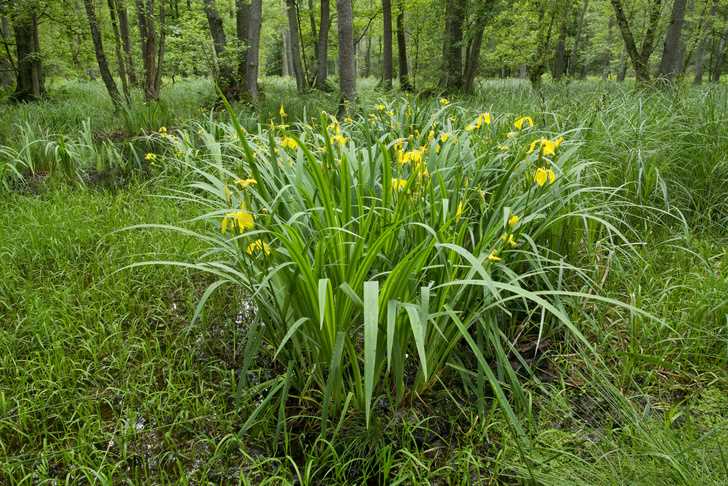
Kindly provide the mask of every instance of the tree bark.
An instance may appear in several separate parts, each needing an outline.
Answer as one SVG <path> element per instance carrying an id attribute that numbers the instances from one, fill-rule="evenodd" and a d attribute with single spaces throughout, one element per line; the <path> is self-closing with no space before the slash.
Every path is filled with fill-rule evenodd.
<path id="1" fill-rule="evenodd" d="M 126 61 L 126 68 L 129 84 L 133 86 L 137 85 L 138 81 L 134 64 L 130 34 L 126 2 L 125 0 L 116 0 L 117 11 L 119 19 L 119 28 L 124 50 Z"/>
<path id="2" fill-rule="evenodd" d="M 541 9 L 539 16 L 539 23 L 540 27 L 538 32 L 536 49 L 534 53 L 532 62 L 528 68 L 528 77 L 533 87 L 540 87 L 543 74 L 546 68 L 546 61 L 545 57 L 550 45 L 553 26 L 557 12 L 558 4 L 553 5 L 549 13 L 546 3 L 543 3 Z M 549 19 L 547 24 L 546 20 L 547 15 Z"/>
<path id="3" fill-rule="evenodd" d="M 445 29 L 443 51 L 443 62 L 441 84 L 442 89 L 447 92 L 457 91 L 461 91 L 463 87 L 462 49 L 463 39 L 463 27 L 465 16 L 465 0 L 446 0 L 445 5 Z"/>
<path id="4" fill-rule="evenodd" d="M 371 36 L 367 35 L 366 38 L 365 50 L 364 61 L 364 66 L 363 77 L 367 78 L 371 76 L 371 45 L 372 43 Z"/>
<path id="5" fill-rule="evenodd" d="M 316 78 L 315 82 L 316 88 L 323 91 L 328 90 L 327 82 L 328 72 L 328 41 L 330 26 L 330 7 L 329 0 L 321 0 L 320 5 L 320 23 L 318 35 L 318 40 L 316 52 L 317 56 L 316 74 Z"/>
<path id="6" fill-rule="evenodd" d="M 561 80 L 566 73 L 567 67 L 566 49 L 567 29 L 567 15 L 564 15 L 562 19 L 559 32 L 559 36 L 556 47 L 553 68 L 553 76 L 554 80 Z"/>
<path id="7" fill-rule="evenodd" d="M 341 95 L 339 110 L 340 117 L 352 111 L 356 96 L 356 75 L 354 59 L 353 16 L 352 0 L 336 0 L 339 49 L 339 79 Z"/>
<path id="8" fill-rule="evenodd" d="M 403 91 L 412 91 L 412 85 L 409 78 L 409 73 L 408 60 L 406 46 L 406 33 L 404 27 L 404 6 L 402 1 L 400 0 L 396 23 L 397 23 L 397 40 L 398 54 L 399 76 L 400 89 Z"/>
<path id="9" fill-rule="evenodd" d="M 122 103 L 122 99 L 109 68 L 102 41 L 95 10 L 94 0 L 84 0 L 84 5 L 89 23 L 94 50 L 100 74 L 108 93 L 111 98 L 114 105 L 117 109 Z"/>
<path id="10" fill-rule="evenodd" d="M 10 36 L 10 25 L 7 17 L 0 15 L 0 37 L 2 40 L 6 57 L 0 63 L 0 87 L 6 87 L 12 85 L 14 79 L 17 75 L 17 69 L 11 53 L 9 40 Z"/>
<path id="11" fill-rule="evenodd" d="M 160 66 L 158 65 L 159 55 L 163 50 L 158 51 L 157 42 L 158 42 L 155 24 L 154 5 L 154 0 L 136 0 L 137 13 L 141 42 L 141 48 L 144 71 L 144 85 L 143 85 L 145 101 L 159 100 L 160 82 L 159 72 Z M 164 30 L 163 17 L 164 10 L 160 5 L 160 31 Z M 162 44 L 160 34 L 160 47 Z"/>
<path id="12" fill-rule="evenodd" d="M 216 8 L 214 0 L 204 0 L 204 9 L 208 22 L 209 29 L 213 42 L 213 47 L 215 55 L 215 77 L 219 88 L 227 99 L 237 99 L 239 94 L 230 59 L 224 54 L 226 53 L 227 41 L 222 18 Z"/>
<path id="13" fill-rule="evenodd" d="M 10 99 L 16 101 L 24 102 L 38 100 L 44 94 L 44 85 L 38 37 L 38 24 L 35 12 L 20 12 L 13 20 L 13 27 L 16 44 L 17 73 L 15 90 Z"/>
<path id="14" fill-rule="evenodd" d="M 485 31 L 485 26 L 490 15 L 489 9 L 492 7 L 493 0 L 485 0 L 483 8 L 484 10 L 479 13 L 476 19 L 471 39 L 465 52 L 465 71 L 463 75 L 463 90 L 467 93 L 472 93 L 475 86 L 475 78 L 478 74 L 478 69 L 480 66 L 480 50 L 483 44 L 483 35 Z"/>
<path id="15" fill-rule="evenodd" d="M 117 6 L 115 0 L 108 0 L 108 5 L 115 44 L 115 50 L 118 72 L 125 100 L 127 104 L 131 104 L 131 98 L 129 88 L 129 81 L 127 75 L 127 71 L 125 63 L 125 58 L 122 52 L 122 43 L 121 36 L 117 20 Z"/>
<path id="16" fill-rule="evenodd" d="M 610 16 L 608 23 L 607 45 L 605 46 L 602 76 L 602 80 L 608 80 L 610 76 L 611 72 L 612 52 L 611 50 L 613 45 L 613 37 L 614 17 Z"/>
<path id="17" fill-rule="evenodd" d="M 252 0 L 249 11 L 248 36 L 248 43 L 247 52 L 245 57 L 247 63 L 245 77 L 245 88 L 248 96 L 255 102 L 259 99 L 258 83 L 260 40 L 260 36 L 262 25 L 262 0 Z"/>
<path id="18" fill-rule="evenodd" d="M 382 0 L 383 18 L 383 31 L 382 76 L 382 85 L 384 89 L 388 90 L 392 89 L 393 71 L 393 45 L 392 22 L 392 15 L 391 0 Z"/>
<path id="19" fill-rule="evenodd" d="M 297 90 L 300 94 L 305 91 L 306 85 L 305 75 L 302 67 L 300 43 L 300 36 L 299 32 L 297 11 L 295 7 L 295 0 L 286 0 L 286 8 L 290 37 L 290 42 L 292 66 L 294 76 L 296 81 Z"/>
<path id="20" fill-rule="evenodd" d="M 583 37 L 582 36 L 584 29 L 586 16 L 589 6 L 589 0 L 583 0 L 582 8 L 579 14 L 574 41 L 573 51 L 570 59 L 567 59 L 567 71 L 572 77 L 576 74 Z"/>
<path id="21" fill-rule="evenodd" d="M 714 83 L 718 83 L 721 77 L 728 37 L 728 28 L 720 35 L 717 49 L 714 53 L 714 60 L 711 67 L 710 81 Z"/>
<path id="22" fill-rule="evenodd" d="M 686 0 L 674 0 L 670 23 L 668 27 L 663 49 L 662 57 L 658 73 L 659 77 L 672 81 L 680 71 L 680 62 L 681 40 L 685 14 Z"/>
<path id="23" fill-rule="evenodd" d="M 251 5 L 245 0 L 235 0 L 236 14 L 236 34 L 239 48 L 238 57 L 238 82 L 247 89 L 247 58 L 249 46 L 250 30 L 251 21 L 250 16 Z"/>
<path id="24" fill-rule="evenodd" d="M 698 85 L 702 83 L 703 80 L 705 52 L 707 47 L 709 36 L 713 36 L 713 25 L 714 19 L 717 14 L 718 0 L 712 0 L 710 14 L 706 19 L 704 28 L 697 48 L 695 66 L 695 71 L 694 84 Z"/>
<path id="25" fill-rule="evenodd" d="M 661 4 L 662 0 L 651 0 L 649 15 L 649 23 L 640 50 L 638 50 L 623 7 L 622 0 L 610 0 L 614 10 L 616 19 L 622 35 L 627 53 L 632 63 L 638 83 L 645 83 L 650 81 L 649 64 L 649 60 L 654 48 L 655 36 L 660 17 Z"/>

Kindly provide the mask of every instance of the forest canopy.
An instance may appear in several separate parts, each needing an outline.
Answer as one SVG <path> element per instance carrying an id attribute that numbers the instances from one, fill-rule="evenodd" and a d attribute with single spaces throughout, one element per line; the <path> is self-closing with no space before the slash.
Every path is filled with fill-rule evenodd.
<path id="1" fill-rule="evenodd" d="M 21 101 L 42 95 L 46 78 L 102 78 L 115 104 L 128 97 L 129 89 L 139 85 L 149 100 L 158 97 L 162 78 L 173 80 L 193 76 L 213 76 L 226 97 L 258 97 L 257 80 L 262 75 L 293 77 L 300 92 L 310 89 L 334 90 L 336 78 L 377 77 L 386 89 L 395 79 L 401 90 L 472 91 L 476 77 L 522 77 L 538 84 L 546 75 L 554 79 L 595 77 L 622 80 L 631 75 L 642 81 L 690 76 L 699 84 L 705 78 L 717 82 L 723 70 L 728 38 L 728 4 L 723 0 L 513 0 L 381 0 L 332 1 L 328 0 L 103 0 L 3 0 L 0 4 L 0 86 Z M 345 80 L 351 97 L 355 79 Z M 342 26 L 351 39 L 341 43 Z"/>

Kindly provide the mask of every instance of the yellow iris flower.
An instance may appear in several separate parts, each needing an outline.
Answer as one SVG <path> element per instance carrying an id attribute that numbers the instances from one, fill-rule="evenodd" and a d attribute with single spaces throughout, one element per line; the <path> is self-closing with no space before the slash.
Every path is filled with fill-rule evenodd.
<path id="1" fill-rule="evenodd" d="M 392 189 L 395 191 L 400 191 L 404 189 L 406 187 L 407 181 L 406 179 L 397 178 L 393 178 L 391 182 L 392 182 Z"/>
<path id="2" fill-rule="evenodd" d="M 281 145 L 285 148 L 292 149 L 290 150 L 295 150 L 298 146 L 298 144 L 295 139 L 294 139 L 290 137 L 284 137 L 281 142 Z"/>
<path id="3" fill-rule="evenodd" d="M 518 224 L 520 220 L 520 218 L 518 215 L 512 214 L 514 215 L 511 215 L 508 221 L 508 225 L 510 226 L 514 226 Z"/>
<path id="4" fill-rule="evenodd" d="M 236 180 L 236 184 L 240 185 L 243 188 L 249 187 L 249 186 L 257 184 L 256 180 L 252 178 L 248 178 L 246 179 L 240 179 Z"/>
<path id="5" fill-rule="evenodd" d="M 518 118 L 514 123 L 514 127 L 519 130 L 520 130 L 524 129 L 527 124 L 530 129 L 534 126 L 534 122 L 532 118 L 529 116 L 525 116 Z"/>
<path id="6" fill-rule="evenodd" d="M 465 209 L 464 202 L 460 201 L 457 207 L 455 215 L 456 222 L 459 222 L 462 217 L 463 214 Z"/>
<path id="7" fill-rule="evenodd" d="M 487 257 L 489 261 L 494 262 L 498 262 L 502 260 L 502 258 L 497 255 L 497 251 L 495 250 L 493 250 Z"/>
<path id="8" fill-rule="evenodd" d="M 255 225 L 254 216 L 242 207 L 239 211 L 229 213 L 224 216 L 221 227 L 221 231 L 224 235 L 229 227 L 238 229 L 241 234 L 250 229 L 253 229 Z"/>
<path id="9" fill-rule="evenodd" d="M 539 187 L 543 187 L 547 183 L 552 184 L 556 181 L 556 176 L 555 172 L 551 169 L 547 169 L 540 167 L 535 171 L 534 177 L 534 181 Z"/>
<path id="10" fill-rule="evenodd" d="M 269 256 L 271 252 L 271 249 L 269 244 L 259 239 L 247 245 L 246 252 L 248 255 L 252 255 L 256 252 L 262 251 L 266 256 Z"/>

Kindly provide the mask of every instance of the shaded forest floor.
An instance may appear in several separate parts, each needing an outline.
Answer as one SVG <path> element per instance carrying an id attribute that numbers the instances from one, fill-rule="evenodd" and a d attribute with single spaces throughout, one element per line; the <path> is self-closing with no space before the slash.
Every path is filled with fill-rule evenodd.
<path id="1" fill-rule="evenodd" d="M 178 186 L 184 175 L 143 160 L 155 142 L 144 134 L 159 130 L 191 129 L 209 117 L 226 119 L 214 106 L 214 91 L 206 81 L 182 81 L 166 89 L 163 104 L 114 115 L 100 86 L 73 82 L 52 87 L 49 101 L 29 107 L 2 107 L 0 163 L 34 169 L 23 182 L 8 180 L 0 205 L 0 484 L 120 483 L 127 478 L 138 484 L 298 483 L 461 484 L 724 484 L 728 483 L 728 210 L 728 87 L 716 87 L 640 93 L 614 83 L 588 82 L 545 86 L 541 94 L 518 82 L 485 82 L 476 96 L 450 100 L 468 111 L 534 115 L 538 123 L 579 140 L 578 157 L 597 164 L 602 185 L 623 186 L 635 204 L 662 210 L 640 223 L 639 243 L 633 253 L 583 256 L 583 266 L 603 267 L 601 286 L 604 295 L 635 305 L 662 319 L 668 327 L 609 306 L 594 306 L 573 317 L 597 352 L 587 353 L 568 340 L 546 343 L 536 376 L 525 382 L 530 406 L 520 414 L 532 438 L 532 450 L 519 451 L 501 411 L 489 403 L 482 414 L 475 403 L 462 402 L 443 390 L 392 412 L 385 409 L 369 430 L 357 416 L 348 418 L 330 443 L 317 442 L 315 428 L 305 415 L 289 417 L 286 430 L 276 430 L 277 410 L 251 434 L 239 435 L 247 407 L 265 396 L 247 396 L 250 403 L 236 404 L 233 389 L 245 353 L 239 303 L 228 295 L 217 296 L 202 320 L 190 325 L 190 317 L 209 280 L 193 271 L 171 267 L 149 267 L 120 271 L 124 266 L 144 259 L 179 260 L 202 251 L 197 241 L 172 233 L 150 238 L 146 232 L 116 230 L 141 223 L 173 224 L 196 216 L 175 200 L 157 197 Z M 296 95 L 289 82 L 265 81 L 266 98 L 257 114 L 241 107 L 245 126 L 277 120 L 282 99 L 290 120 L 302 120 L 336 108 L 334 95 Z M 365 81 L 360 98 L 364 111 L 373 111 L 378 100 L 388 98 Z M 262 377 L 280 372 L 273 365 L 257 370 Z"/>

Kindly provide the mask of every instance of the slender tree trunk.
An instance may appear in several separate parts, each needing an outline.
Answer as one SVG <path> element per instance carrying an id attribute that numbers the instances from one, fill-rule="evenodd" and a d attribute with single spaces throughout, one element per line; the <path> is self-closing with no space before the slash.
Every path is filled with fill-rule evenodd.
<path id="1" fill-rule="evenodd" d="M 11 100 L 24 102 L 37 100 L 44 94 L 44 86 L 38 38 L 38 27 L 36 14 L 23 12 L 13 19 L 13 27 L 16 45 L 17 72 L 16 87 Z"/>
<path id="2" fill-rule="evenodd" d="M 95 10 L 94 0 L 84 0 L 84 4 L 90 28 L 93 45 L 101 77 L 115 107 L 118 108 L 122 103 L 122 99 L 109 68 L 107 59 L 104 50 Z"/>
<path id="3" fill-rule="evenodd" d="M 316 78 L 316 88 L 323 91 L 328 90 L 327 82 L 328 72 L 328 41 L 330 26 L 330 7 L 329 0 L 321 0 L 320 5 L 320 25 L 318 34 L 317 55 Z"/>
<path id="4" fill-rule="evenodd" d="M 123 45 L 124 53 L 126 60 L 126 70 L 129 84 L 133 86 L 137 85 L 138 82 L 135 69 L 130 34 L 126 0 L 116 0 L 116 4 L 119 21 L 119 30 Z"/>
<path id="5" fill-rule="evenodd" d="M 236 14 L 236 34 L 238 42 L 238 81 L 247 92 L 247 58 L 249 46 L 250 14 L 251 5 L 245 0 L 235 0 Z"/>
<path id="6" fill-rule="evenodd" d="M 399 69 L 399 77 L 400 89 L 403 91 L 412 91 L 412 86 L 409 77 L 409 71 L 406 44 L 406 33 L 404 27 L 404 6 L 402 1 L 400 0 L 396 23 L 397 23 L 397 40 Z"/>
<path id="7" fill-rule="evenodd" d="M 141 40 L 141 48 L 144 71 L 144 85 L 143 85 L 145 101 L 153 101 L 159 99 L 159 85 L 157 81 L 157 73 L 158 69 L 157 60 L 158 51 L 157 42 L 158 42 L 155 24 L 154 5 L 154 0 L 136 0 L 137 14 Z M 160 18 L 160 31 L 163 27 Z"/>
<path id="8" fill-rule="evenodd" d="M 352 0 L 336 0 L 337 14 L 339 49 L 339 79 L 341 95 L 341 100 L 339 110 L 339 115 L 342 116 L 352 110 L 356 99 L 356 75 L 354 59 L 353 16 Z"/>
<path id="9" fill-rule="evenodd" d="M 215 55 L 215 59 L 216 81 L 224 96 L 228 99 L 237 99 L 239 95 L 237 83 L 234 76 L 231 61 L 226 54 L 227 41 L 222 18 L 216 8 L 214 0 L 204 0 L 204 8 L 208 23 L 209 29 L 213 42 L 213 47 Z"/>
<path id="10" fill-rule="evenodd" d="M 127 71 L 125 63 L 125 58 L 122 52 L 122 43 L 121 36 L 117 20 L 117 6 L 115 0 L 108 0 L 108 4 L 115 45 L 115 50 L 118 72 L 125 100 L 127 104 L 131 104 L 131 98 L 129 88 L 129 81 L 127 75 Z"/>
<path id="11" fill-rule="evenodd" d="M 286 10 L 290 36 L 289 40 L 290 42 L 292 66 L 298 92 L 301 93 L 305 91 L 305 77 L 301 62 L 300 35 L 299 33 L 297 12 L 295 6 L 295 0 L 286 0 Z"/>
<path id="12" fill-rule="evenodd" d="M 705 52 L 708 46 L 708 40 L 713 34 L 713 30 L 714 20 L 717 14 L 718 0 L 712 0 L 710 9 L 710 13 L 706 19 L 704 28 L 698 45 L 696 54 L 695 73 L 694 84 L 702 84 L 703 78 Z"/>
<path id="13" fill-rule="evenodd" d="M 156 66 L 154 82 L 154 89 L 158 99 L 161 88 L 161 79 L 163 71 L 163 63 L 165 52 L 165 47 L 166 33 L 165 29 L 166 21 L 166 11 L 164 2 L 160 2 L 159 7 L 159 43 L 157 51 Z"/>
<path id="14" fill-rule="evenodd" d="M 554 80 L 561 80 L 566 73 L 567 67 L 566 49 L 567 29 L 567 21 L 566 19 L 567 15 L 564 15 L 560 26 L 559 35 L 556 47 L 553 68 L 553 76 Z"/>
<path id="15" fill-rule="evenodd" d="M 711 68 L 711 73 L 710 78 L 711 82 L 716 83 L 720 82 L 725 55 L 726 47 L 726 43 L 728 39 L 728 27 L 721 35 L 718 44 L 717 49 L 714 53 L 714 59 L 713 64 Z"/>
<path id="16" fill-rule="evenodd" d="M 384 89 L 389 90 L 392 88 L 393 72 L 393 52 L 392 15 L 391 0 L 382 0 L 383 18 L 383 52 L 382 65 L 383 73 L 382 84 Z"/>
<path id="17" fill-rule="evenodd" d="M 679 72 L 681 44 L 681 39 L 685 14 L 686 0 L 674 0 L 670 23 L 668 27 L 663 49 L 662 57 L 658 73 L 659 77 L 672 81 Z"/>
<path id="18" fill-rule="evenodd" d="M 443 64 L 441 82 L 441 87 L 447 92 L 458 91 L 462 90 L 463 86 L 462 50 L 463 44 L 463 28 L 465 16 L 465 0 L 445 0 L 445 29 L 443 51 Z"/>
<path id="19" fill-rule="evenodd" d="M 247 64 L 245 76 L 245 88 L 248 95 L 253 101 L 257 101 L 259 97 L 258 84 L 260 40 L 260 36 L 262 25 L 262 0 L 252 0 L 249 12 L 248 37 L 248 44 L 246 58 Z"/>
<path id="20" fill-rule="evenodd" d="M 365 50 L 364 61 L 364 71 L 363 75 L 366 79 L 371 76 L 371 45 L 372 43 L 371 36 L 367 35 L 366 38 Z"/>
<path id="21" fill-rule="evenodd" d="M 605 47 L 604 54 L 603 69 L 602 76 L 603 80 L 608 80 L 610 76 L 611 72 L 612 54 L 612 50 L 614 42 L 613 37 L 614 17 L 610 16 L 608 23 L 607 45 Z"/>
<path id="22" fill-rule="evenodd" d="M 10 27 L 8 19 L 6 16 L 0 16 L 0 35 L 6 56 L 0 64 L 0 86 L 5 87 L 12 85 L 15 77 L 17 76 L 17 70 L 10 48 Z"/>
<path id="23" fill-rule="evenodd" d="M 586 16 L 589 6 L 589 0 L 583 0 L 582 8 L 579 14 L 574 41 L 573 51 L 570 59 L 567 59 L 567 71 L 571 76 L 575 76 L 580 58 L 581 48 L 583 39 L 582 35 L 585 29 L 584 30 Z"/>

